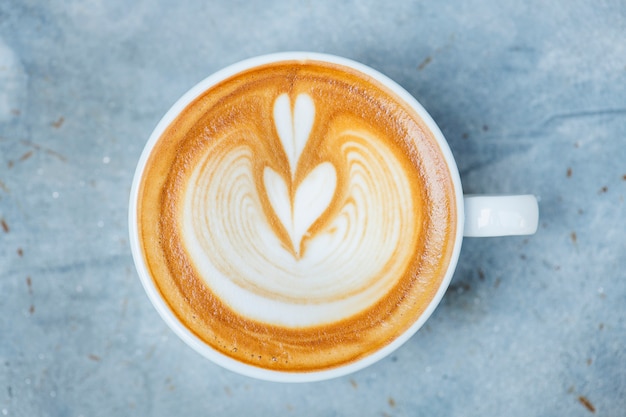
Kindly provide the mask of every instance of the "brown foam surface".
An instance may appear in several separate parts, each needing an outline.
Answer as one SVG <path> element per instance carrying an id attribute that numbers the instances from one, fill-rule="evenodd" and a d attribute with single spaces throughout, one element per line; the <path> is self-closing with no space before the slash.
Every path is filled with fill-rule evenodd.
<path id="1" fill-rule="evenodd" d="M 146 263 L 158 289 L 176 316 L 198 337 L 218 351 L 244 363 L 279 371 L 312 371 L 328 369 L 360 359 L 390 343 L 415 322 L 435 295 L 449 263 L 457 225 L 453 186 L 444 157 L 432 135 L 418 115 L 380 83 L 350 69 L 332 64 L 294 61 L 258 67 L 228 79 L 211 88 L 188 106 L 165 131 L 151 153 L 140 186 L 138 205 L 140 243 Z M 304 236 L 301 247 L 304 255 L 316 235 L 332 228 L 332 222 L 349 199 L 350 177 L 342 147 L 348 142 L 340 132 L 366 130 L 383 143 L 408 181 L 409 190 L 398 190 L 409 196 L 411 210 L 402 217 L 401 229 L 411 229 L 400 235 L 394 255 L 378 274 L 382 275 L 393 267 L 401 271 L 385 281 L 384 292 L 366 303 L 364 308 L 334 320 L 326 318 L 308 325 L 281 323 L 237 312 L 211 283 L 213 277 L 202 276 L 205 270 L 192 256 L 184 226 L 185 203 L 195 171 L 214 155 L 227 155 L 231 149 L 245 148 L 251 156 L 251 180 L 257 190 L 259 206 L 269 226 L 284 251 L 300 256 L 267 196 L 263 179 L 264 170 L 269 167 L 286 181 L 292 201 L 298 186 L 317 165 L 328 160 L 335 167 L 337 183 L 332 201 Z M 286 93 L 294 104 L 298 95 L 307 94 L 315 104 L 315 120 L 295 173 L 290 171 L 290 164 L 279 139 L 272 111 L 276 99 Z M 238 268 L 221 265 L 217 270 L 227 278 L 232 270 L 232 280 L 238 288 L 297 305 L 306 304 L 307 300 L 257 288 L 239 276 Z M 212 245 L 221 246 L 220 237 L 210 237 Z M 327 296 L 309 303 L 320 305 L 328 300 Z M 367 285 L 375 285 L 377 276 L 367 278 Z M 342 267 L 350 266 L 351 259 L 345 259 Z M 212 173 L 218 182 L 221 173 Z"/>

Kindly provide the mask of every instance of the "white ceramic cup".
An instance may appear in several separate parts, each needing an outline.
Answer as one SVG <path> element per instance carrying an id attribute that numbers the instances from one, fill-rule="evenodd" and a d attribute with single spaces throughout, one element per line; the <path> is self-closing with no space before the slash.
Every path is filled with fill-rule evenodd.
<path id="1" fill-rule="evenodd" d="M 229 370 L 258 379 L 281 382 L 302 382 L 323 380 L 342 376 L 364 368 L 380 360 L 401 346 L 425 323 L 441 300 L 450 282 L 457 263 L 462 241 L 464 236 L 478 237 L 532 234 L 536 232 L 538 221 L 538 206 L 536 198 L 532 195 L 483 196 L 479 195 L 464 196 L 457 166 L 446 140 L 437 125 L 423 107 L 403 88 L 386 76 L 362 64 L 343 58 L 325 54 L 301 52 L 287 52 L 252 58 L 232 65 L 208 77 L 192 88 L 177 101 L 161 120 L 152 133 L 139 160 L 132 185 L 129 208 L 130 243 L 135 264 L 141 281 L 150 300 L 163 319 L 180 338 L 203 356 Z M 415 318 L 414 324 L 399 337 L 376 352 L 357 361 L 333 369 L 311 372 L 279 372 L 257 367 L 239 362 L 214 350 L 188 330 L 174 315 L 156 288 L 145 263 L 138 239 L 137 207 L 138 187 L 148 158 L 155 144 L 167 127 L 185 107 L 208 88 L 242 71 L 261 65 L 287 60 L 313 60 L 334 63 L 352 68 L 374 78 L 389 88 L 416 111 L 428 127 L 437 141 L 446 160 L 454 185 L 458 226 L 452 256 L 445 275 L 435 296 L 422 314 Z"/>

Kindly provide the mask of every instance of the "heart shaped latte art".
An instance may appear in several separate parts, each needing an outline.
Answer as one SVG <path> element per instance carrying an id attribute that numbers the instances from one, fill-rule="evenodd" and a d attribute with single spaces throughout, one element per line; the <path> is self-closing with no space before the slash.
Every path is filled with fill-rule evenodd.
<path id="1" fill-rule="evenodd" d="M 219 298 L 239 314 L 257 321 L 290 327 L 315 326 L 349 317 L 373 305 L 396 284 L 408 267 L 420 227 L 420 208 L 415 205 L 413 190 L 405 169 L 394 150 L 364 121 L 353 115 L 333 114 L 317 109 L 311 96 L 305 93 L 294 95 L 280 94 L 259 115 L 262 121 L 269 113 L 273 124 L 262 124 L 263 129 L 245 127 L 211 138 L 190 175 L 184 196 L 181 219 L 182 241 L 199 275 Z"/>
<path id="2" fill-rule="evenodd" d="M 264 183 L 269 200 L 277 216 L 290 237 L 292 246 L 296 256 L 300 256 L 302 238 L 313 224 L 328 207 L 332 200 L 336 186 L 336 172 L 331 163 L 326 162 L 319 165 L 308 174 L 296 190 L 294 196 L 290 199 L 288 185 L 283 178 L 270 167 L 266 167 L 264 173 Z"/>
<path id="3" fill-rule="evenodd" d="M 275 101 L 273 111 L 275 125 L 281 144 L 289 162 L 290 170 L 292 179 L 294 178 L 300 157 L 309 139 L 310 132 L 314 122 L 315 112 L 315 107 L 313 101 L 309 95 L 305 94 L 298 95 L 292 113 L 290 97 L 286 94 L 281 94 Z"/>
<path id="4" fill-rule="evenodd" d="M 263 178 L 266 192 L 269 200 L 277 216 L 290 237 L 292 248 L 297 258 L 300 256 L 302 239 L 314 222 L 325 212 L 332 200 L 337 184 L 337 175 L 334 166 L 329 162 L 323 162 L 310 171 L 302 182 L 295 188 L 293 181 L 300 157 L 308 141 L 314 118 L 315 110 L 312 99 L 307 94 L 300 94 L 297 98 L 292 115 L 289 97 L 286 93 L 276 99 L 274 107 L 274 118 L 278 134 L 289 163 L 291 175 L 290 184 L 279 174 L 270 167 L 265 167 Z"/>

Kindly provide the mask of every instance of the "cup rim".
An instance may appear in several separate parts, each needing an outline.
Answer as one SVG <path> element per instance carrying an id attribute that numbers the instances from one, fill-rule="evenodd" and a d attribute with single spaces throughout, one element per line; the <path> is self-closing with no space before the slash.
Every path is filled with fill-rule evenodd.
<path id="1" fill-rule="evenodd" d="M 142 151 L 134 173 L 130 194 L 128 215 L 131 252 L 138 275 L 145 291 L 154 307 L 171 330 L 188 345 L 197 352 L 214 363 L 239 374 L 262 380 L 274 382 L 312 382 L 335 378 L 353 373 L 369 366 L 386 357 L 405 343 L 423 326 L 439 304 L 449 285 L 457 265 L 463 237 L 464 221 L 463 193 L 458 168 L 450 148 L 442 132 L 424 107 L 409 93 L 401 86 L 390 78 L 369 66 L 350 59 L 324 53 L 295 51 L 268 54 L 249 58 L 230 65 L 208 76 L 193 86 L 176 101 L 160 120 L 152 132 Z M 183 109 L 207 89 L 228 78 L 242 71 L 266 64 L 295 60 L 300 61 L 321 61 L 345 66 L 369 76 L 380 82 L 416 111 L 433 135 L 445 159 L 453 182 L 457 216 L 457 227 L 453 250 L 446 271 L 437 291 L 424 311 L 408 329 L 390 343 L 378 350 L 356 361 L 333 368 L 318 371 L 300 372 L 277 371 L 242 363 L 215 350 L 200 339 L 181 323 L 160 294 L 148 270 L 138 239 L 137 202 L 139 186 L 147 161 L 155 145 L 165 130 Z"/>

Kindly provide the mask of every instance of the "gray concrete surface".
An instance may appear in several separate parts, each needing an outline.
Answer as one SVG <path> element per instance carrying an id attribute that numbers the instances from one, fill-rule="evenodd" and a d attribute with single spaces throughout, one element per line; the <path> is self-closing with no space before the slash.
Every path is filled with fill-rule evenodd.
<path id="1" fill-rule="evenodd" d="M 0 416 L 108 416 L 291 415 L 334 416 L 625 416 L 626 410 L 626 4 L 623 0 L 486 1 L 242 1 L 2 0 L 0 8 Z M 151 129 L 174 101 L 193 84 L 223 66 L 254 55 L 285 50 L 309 50 L 337 54 L 363 62 L 391 76 L 419 99 L 440 125 L 457 159 L 467 193 L 534 193 L 541 197 L 540 231 L 531 238 L 466 239 L 453 284 L 427 326 L 392 356 L 357 374 L 322 383 L 287 385 L 255 381 L 219 368 L 192 351 L 167 328 L 149 302 L 134 271 L 127 238 L 127 199 L 134 167 Z"/>

